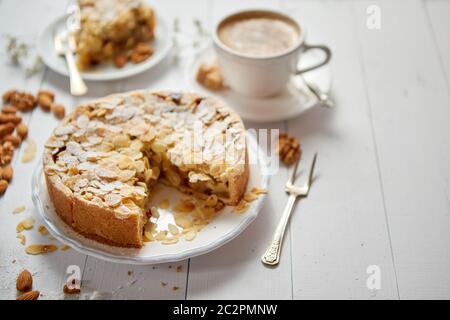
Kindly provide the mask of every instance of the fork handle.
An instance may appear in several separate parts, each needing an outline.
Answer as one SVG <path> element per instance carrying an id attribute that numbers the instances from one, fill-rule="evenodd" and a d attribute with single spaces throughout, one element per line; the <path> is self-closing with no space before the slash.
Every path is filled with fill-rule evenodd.
<path id="1" fill-rule="evenodd" d="M 286 227 L 290 217 L 295 202 L 297 197 L 295 194 L 291 194 L 289 197 L 286 205 L 280 220 L 275 231 L 271 242 L 269 246 L 264 254 L 261 259 L 264 264 L 271 265 L 277 265 L 279 262 L 282 245 L 284 235 Z"/>
<path id="2" fill-rule="evenodd" d="M 81 77 L 80 73 L 76 65 L 75 60 L 73 54 L 70 50 L 66 50 L 65 55 L 65 56 L 69 71 L 70 83 L 70 90 L 71 94 L 75 96 L 79 96 L 83 95 L 87 93 L 87 89 L 86 85 Z"/>

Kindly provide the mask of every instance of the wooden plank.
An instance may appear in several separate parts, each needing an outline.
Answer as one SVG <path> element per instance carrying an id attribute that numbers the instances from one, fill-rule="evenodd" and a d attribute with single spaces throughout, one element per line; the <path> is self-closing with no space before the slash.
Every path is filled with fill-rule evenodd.
<path id="1" fill-rule="evenodd" d="M 209 254 L 191 259 L 189 272 L 188 299 L 292 299 L 291 280 L 291 250 L 289 240 L 284 243 L 280 265 L 276 268 L 267 268 L 261 263 L 260 258 L 266 249 L 284 208 L 285 196 L 282 191 L 287 178 L 286 169 L 282 167 L 275 175 L 271 176 L 269 192 L 262 209 L 257 218 L 244 232 L 235 239 Z M 261 125 L 246 123 L 246 129 L 278 129 L 281 133 L 286 131 L 284 122 Z M 288 230 L 286 236 L 288 240 L 290 236 Z"/>
<path id="2" fill-rule="evenodd" d="M 100 298 L 110 298 L 119 299 L 123 298 L 132 299 L 184 299 L 186 295 L 186 283 L 188 268 L 188 261 L 154 266 L 134 266 L 115 264 L 88 257 L 83 280 L 88 284 L 90 292 L 94 289 L 101 292 Z M 185 86 L 183 78 L 184 66 L 182 62 L 175 64 L 172 56 L 168 56 L 160 65 L 134 77 L 121 81 L 115 89 L 115 92 L 128 91 L 140 89 L 182 90 Z M 174 1 L 153 1 L 158 15 L 163 16 L 170 24 L 177 18 L 184 33 L 191 34 L 195 32 L 194 19 L 202 19 L 207 16 L 207 1 L 184 2 Z M 97 96 L 103 95 L 98 90 L 94 90 Z M 128 276 L 128 271 L 132 271 L 133 277 Z M 181 268 L 179 272 L 175 271 L 177 266 Z"/>
<path id="3" fill-rule="evenodd" d="M 357 1 L 354 12 L 355 26 L 364 26 L 366 22 L 366 8 L 374 3 L 380 7 L 382 20 L 381 30 L 376 31 L 361 27 L 357 28 L 374 131 L 387 214 L 395 258 L 400 298 L 405 299 L 444 299 L 450 297 L 450 274 L 447 269 L 450 264 L 450 232 L 449 182 L 450 178 L 450 129 L 448 125 L 450 97 L 440 57 L 422 1 Z"/>
<path id="4" fill-rule="evenodd" d="M 369 112 L 365 91 L 363 75 L 359 61 L 357 40 L 352 19 L 352 2 L 334 2 L 318 3 L 314 1 L 288 1 L 283 8 L 307 26 L 309 43 L 325 43 L 331 47 L 334 53 L 332 62 L 333 78 L 332 93 L 337 105 L 334 111 L 317 106 L 299 117 L 288 122 L 289 132 L 301 139 L 304 152 L 301 168 L 304 174 L 298 183 L 303 183 L 314 153 L 318 151 L 317 178 L 308 197 L 298 203 L 290 225 L 292 237 L 293 290 L 295 299 L 398 299 L 395 275 L 386 223 Z M 369 265 L 379 265 L 382 275 L 382 285 L 380 290 L 369 290 L 366 285 L 368 275 L 366 271 Z"/>
<path id="5" fill-rule="evenodd" d="M 15 281 L 19 272 L 25 268 L 33 272 L 34 288 L 41 291 L 43 299 L 62 298 L 62 286 L 66 279 L 65 273 L 67 266 L 72 264 L 84 266 L 84 256 L 76 253 L 72 250 L 55 252 L 44 256 L 31 256 L 26 254 L 23 247 L 16 238 L 15 226 L 18 222 L 31 215 L 36 217 L 31 199 L 31 177 L 42 152 L 43 143 L 50 133 L 51 129 L 57 122 L 52 115 L 43 113 L 38 107 L 31 113 L 23 114 L 23 122 L 29 122 L 29 137 L 37 143 L 37 153 L 35 159 L 30 163 L 24 164 L 19 160 L 23 152 L 23 146 L 17 151 L 14 160 L 14 176 L 6 194 L 0 199 L 0 211 L 3 217 L 0 226 L 1 239 L 0 244 L 0 252 L 2 253 L 0 270 L 1 277 L 0 298 L 5 299 L 14 299 L 16 294 Z M 31 44 L 46 23 L 62 12 L 64 12 L 65 2 L 56 3 L 50 0 L 40 1 L 2 1 L 0 9 L 0 28 L 3 34 L 11 34 Z M 3 49 L 5 45 L 5 38 L 1 37 L 0 44 L 2 51 L 0 59 L 0 92 L 12 88 L 29 91 L 33 93 L 37 92 L 41 84 L 44 72 L 31 78 L 27 79 L 24 72 L 16 67 L 11 65 Z M 34 229 L 26 232 L 27 244 L 38 243 L 54 243 L 60 245 L 58 242 L 42 236 L 38 233 L 37 229 L 40 223 L 36 222 Z M 26 206 L 26 211 L 17 215 L 12 214 L 13 209 L 22 205 Z M 57 93 L 58 98 L 61 102 L 66 103 L 65 95 Z M 19 16 L 22 23 L 16 23 Z M 36 14 L 40 16 L 36 20 Z"/>
<path id="6" fill-rule="evenodd" d="M 277 174 L 271 177 L 269 194 L 263 207 L 257 219 L 238 237 L 217 250 L 206 255 L 191 259 L 189 271 L 188 294 L 189 299 L 292 299 L 291 282 L 291 253 L 289 241 L 285 244 L 281 259 L 281 263 L 275 270 L 264 267 L 260 261 L 260 257 L 265 251 L 283 209 L 284 195 L 281 191 L 288 175 L 283 167 Z M 278 7 L 278 1 L 239 1 L 230 6 L 228 1 L 214 1 L 211 21 L 215 21 L 228 12 L 249 7 Z M 267 124 L 258 124 L 246 122 L 246 129 L 278 129 L 282 132 L 286 130 L 284 121 Z"/>
<path id="7" fill-rule="evenodd" d="M 448 36 L 448 32 L 450 25 L 448 18 L 450 15 L 450 3 L 447 1 L 426 1 L 424 2 L 428 17 L 428 22 L 431 26 L 434 36 L 434 40 L 439 51 L 439 59 L 442 63 L 446 78 L 447 85 L 450 91 L 450 41 Z"/>

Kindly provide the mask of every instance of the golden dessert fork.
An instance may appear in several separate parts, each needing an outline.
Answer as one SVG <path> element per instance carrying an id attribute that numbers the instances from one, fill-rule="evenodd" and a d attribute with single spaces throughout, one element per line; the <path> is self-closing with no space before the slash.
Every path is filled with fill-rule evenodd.
<path id="1" fill-rule="evenodd" d="M 305 183 L 302 187 L 295 186 L 294 184 L 300 159 L 296 163 L 291 175 L 285 186 L 285 191 L 289 194 L 289 198 L 277 227 L 273 236 L 271 243 L 262 257 L 262 263 L 269 265 L 277 265 L 279 262 L 283 239 L 286 227 L 293 209 L 295 202 L 298 197 L 306 198 L 308 196 L 313 177 L 317 156 L 317 152 L 314 156 L 310 169 L 307 181 Z"/>

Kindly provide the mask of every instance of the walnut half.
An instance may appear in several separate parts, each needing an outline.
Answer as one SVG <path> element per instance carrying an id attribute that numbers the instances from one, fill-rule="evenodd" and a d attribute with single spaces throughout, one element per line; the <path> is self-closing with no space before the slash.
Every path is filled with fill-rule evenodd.
<path id="1" fill-rule="evenodd" d="M 288 134 L 283 133 L 279 135 L 278 139 L 278 143 L 277 150 L 281 161 L 288 165 L 291 165 L 297 162 L 300 158 L 302 150 L 301 151 L 301 146 L 298 140 L 294 137 Z"/>

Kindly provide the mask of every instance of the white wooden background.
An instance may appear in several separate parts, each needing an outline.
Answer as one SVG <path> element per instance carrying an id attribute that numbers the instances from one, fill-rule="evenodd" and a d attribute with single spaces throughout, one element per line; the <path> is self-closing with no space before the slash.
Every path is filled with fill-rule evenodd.
<path id="1" fill-rule="evenodd" d="M 16 238 L 15 225 L 34 211 L 31 200 L 31 174 L 38 160 L 24 165 L 19 159 L 22 149 L 14 159 L 15 176 L 12 183 L 0 201 L 0 298 L 15 299 L 15 277 L 25 267 L 34 273 L 35 287 L 43 293 L 42 299 L 63 298 L 61 290 L 66 278 L 65 268 L 74 263 L 82 269 L 83 286 L 81 298 L 91 297 L 94 290 L 99 298 L 168 299 L 333 299 L 373 299 L 450 298 L 450 62 L 450 2 L 440 0 L 326 1 L 269 0 L 209 1 L 154 0 L 160 12 L 170 19 L 178 17 L 182 28 L 192 28 L 192 19 L 200 19 L 208 28 L 221 15 L 244 7 L 268 7 L 288 11 L 307 26 L 309 41 L 327 43 L 333 50 L 333 95 L 338 107 L 332 111 L 317 107 L 292 120 L 259 125 L 247 123 L 248 128 L 275 128 L 292 133 L 301 139 L 308 163 L 315 151 L 319 153 L 317 180 L 308 199 L 297 206 L 288 231 L 279 268 L 267 269 L 259 261 L 287 199 L 282 189 L 287 176 L 285 169 L 272 178 L 269 197 L 259 217 L 241 236 L 212 253 L 178 263 L 139 267 L 108 263 L 67 250 L 40 256 L 27 256 Z M 70 108 L 82 101 L 115 92 L 141 88 L 184 89 L 182 65 L 176 66 L 169 60 L 151 71 L 127 80 L 104 83 L 89 83 L 89 96 L 80 99 L 69 96 L 67 79 L 47 70 L 29 79 L 9 62 L 4 47 L 7 33 L 32 42 L 49 21 L 65 10 L 66 1 L 42 0 L 0 0 L 0 93 L 12 87 L 35 92 L 40 88 L 55 90 L 58 100 Z M 58 121 L 38 109 L 24 116 L 30 127 L 31 136 L 38 144 L 38 153 L 42 152 L 42 144 Z M 381 30 L 370 30 L 366 27 L 367 7 L 373 3 L 381 8 Z M 369 290 L 366 285 L 368 265 L 378 265 L 381 271 L 381 290 Z M 45 240 L 35 231 L 27 232 L 28 244 Z M 26 204 L 26 212 L 13 216 L 12 209 Z M 182 264 L 182 272 L 174 270 Z"/>

